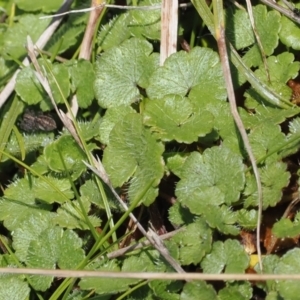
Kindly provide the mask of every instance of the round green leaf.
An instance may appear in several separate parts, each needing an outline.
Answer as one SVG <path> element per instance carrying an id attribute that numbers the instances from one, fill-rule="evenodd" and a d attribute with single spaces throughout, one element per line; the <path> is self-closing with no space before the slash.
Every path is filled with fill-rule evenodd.
<path id="1" fill-rule="evenodd" d="M 226 36 L 236 49 L 239 50 L 243 48 L 248 47 L 255 42 L 255 38 L 251 24 L 249 18 L 248 12 L 244 10 L 236 9 L 229 7 L 226 11 Z"/>
<path id="2" fill-rule="evenodd" d="M 230 299 L 239 300 L 248 300 L 252 299 L 252 290 L 251 283 L 248 281 L 244 282 L 238 281 L 234 281 L 236 282 L 229 282 L 226 283 L 226 287 L 219 291 L 218 296 L 218 300 L 226 300 Z"/>
<path id="3" fill-rule="evenodd" d="M 290 173 L 286 171 L 286 163 L 274 161 L 266 161 L 266 165 L 260 169 L 261 179 L 263 191 L 263 205 L 264 209 L 270 206 L 274 207 L 282 198 L 282 189 L 289 185 Z M 246 195 L 244 203 L 245 207 L 253 206 L 257 206 L 257 195 L 255 182 L 253 174 L 251 177 L 247 177 L 247 184 L 244 193 Z"/>
<path id="4" fill-rule="evenodd" d="M 102 143 L 107 145 L 109 142 L 109 136 L 111 131 L 115 125 L 117 123 L 124 117 L 128 114 L 131 113 L 135 113 L 135 112 L 130 106 L 126 106 L 122 105 L 124 106 L 120 106 L 107 109 L 104 116 L 101 120 L 100 126 L 99 127 L 99 131 L 100 137 L 99 139 Z"/>
<path id="5" fill-rule="evenodd" d="M 64 231 L 58 227 L 52 227 L 44 230 L 35 240 L 31 241 L 28 249 L 27 266 L 34 268 L 55 269 L 57 264 L 62 269 L 75 269 L 84 258 L 85 257 L 84 252 L 81 248 L 82 246 L 82 241 L 73 231 L 69 230 Z M 30 275 L 30 281 L 33 287 L 37 290 L 45 291 L 51 284 L 53 277 L 48 276 Z"/>
<path id="6" fill-rule="evenodd" d="M 203 281 L 198 281 L 196 282 L 190 282 L 186 283 L 180 296 L 180 300 L 202 299 L 204 300 L 217 299 L 217 296 L 215 290 L 212 285 L 210 285 Z"/>
<path id="7" fill-rule="evenodd" d="M 144 113 L 144 122 L 147 126 L 151 126 L 152 131 L 157 132 L 157 136 L 164 141 L 168 141 L 175 140 L 181 143 L 191 143 L 198 140 L 198 137 L 203 136 L 212 131 L 214 117 L 210 112 L 204 109 L 200 110 L 196 109 L 188 98 L 183 97 L 176 95 L 168 95 L 161 99 L 149 100 L 146 103 Z"/>
<path id="8" fill-rule="evenodd" d="M 213 147 L 205 150 L 202 155 L 197 152 L 193 152 L 187 159 L 181 172 L 182 176 L 176 187 L 176 194 L 180 202 L 188 207 L 193 213 L 202 214 L 205 210 L 206 205 L 219 205 L 223 203 L 231 204 L 235 202 L 239 199 L 241 190 L 244 188 L 245 179 L 243 162 L 242 157 L 234 153 L 226 147 Z"/>
<path id="9" fill-rule="evenodd" d="M 222 273 L 223 271 L 226 273 L 244 273 L 249 264 L 250 258 L 246 253 L 242 245 L 236 240 L 227 239 L 224 243 L 218 241 L 213 244 L 212 250 L 210 254 L 206 255 L 201 264 L 204 273 Z"/>
<path id="10" fill-rule="evenodd" d="M 150 83 L 147 89 L 147 95 L 152 99 L 160 99 L 166 95 L 175 94 L 185 96 L 193 89 L 197 90 L 197 95 L 201 98 L 207 99 L 208 103 L 210 98 L 226 99 L 226 92 L 224 86 L 224 80 L 222 71 L 220 65 L 218 54 L 210 49 L 206 48 L 195 47 L 189 53 L 182 51 L 176 53 L 167 58 L 163 66 L 157 69 L 150 78 Z"/>
<path id="11" fill-rule="evenodd" d="M 96 63 L 96 78 L 94 86 L 96 97 L 100 106 L 104 108 L 116 107 L 122 105 L 128 105 L 138 100 L 142 97 L 140 94 L 139 87 L 146 88 L 148 83 L 148 80 L 153 71 L 158 65 L 158 55 L 149 55 L 152 53 L 153 49 L 151 44 L 145 40 L 134 38 L 131 39 L 126 41 L 121 46 L 112 48 L 105 52 Z"/>
<path id="12" fill-rule="evenodd" d="M 23 101 L 29 105 L 33 105 L 38 103 L 42 101 L 45 97 L 44 90 L 39 81 L 35 75 L 33 70 L 29 67 L 24 67 L 18 74 L 16 80 L 16 84 L 15 89 L 16 91 Z"/>
<path id="13" fill-rule="evenodd" d="M 5 276 L 7 277 L 1 276 L 0 279 L 0 299 L 7 300 L 13 299 L 24 300 L 29 299 L 30 295 L 30 289 L 28 285 L 25 281 L 18 277 L 14 276 Z"/>
<path id="14" fill-rule="evenodd" d="M 20 59 L 25 56 L 27 52 L 24 46 L 27 42 L 27 37 L 29 34 L 34 44 L 40 36 L 51 21 L 48 19 L 40 19 L 41 15 L 35 14 L 20 14 L 16 19 L 17 22 L 12 25 L 14 26 L 8 26 L 5 33 L 1 32 L 1 42 L 0 47 L 1 55 L 10 60 L 13 59 Z M 31 2 L 25 1 L 31 3 Z"/>
<path id="15" fill-rule="evenodd" d="M 16 251 L 16 255 L 21 262 L 26 262 L 28 254 L 28 249 L 31 242 L 35 240 L 40 236 L 41 232 L 48 228 L 53 227 L 52 215 L 49 211 L 47 214 L 38 214 L 40 215 L 35 214 L 29 215 L 28 218 L 23 221 L 16 230 L 13 231 L 13 246 Z"/>
<path id="16" fill-rule="evenodd" d="M 206 254 L 211 250 L 212 238 L 212 232 L 211 230 L 203 219 L 200 219 L 195 222 L 187 226 L 173 237 L 172 240 L 174 242 L 178 245 L 179 251 L 179 259 L 182 265 L 186 265 L 195 264 L 199 263 Z"/>

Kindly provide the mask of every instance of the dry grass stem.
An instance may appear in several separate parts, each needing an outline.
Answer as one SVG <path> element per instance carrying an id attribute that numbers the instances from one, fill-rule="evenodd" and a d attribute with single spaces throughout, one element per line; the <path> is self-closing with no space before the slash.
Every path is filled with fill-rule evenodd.
<path id="1" fill-rule="evenodd" d="M 161 19 L 161 33 L 160 56 L 160 65 L 163 65 L 166 58 L 177 51 L 177 47 L 178 15 L 178 1 L 170 0 L 162 0 Z"/>
<path id="2" fill-rule="evenodd" d="M 216 281 L 237 280 L 241 281 L 245 280 L 252 281 L 283 280 L 293 280 L 300 281 L 300 274 L 213 274 L 191 273 L 186 273 L 182 274 L 178 273 L 165 273 L 143 272 L 109 272 L 74 270 L 33 269 L 27 268 L 0 268 L 0 274 L 14 274 L 37 275 L 51 276 L 63 278 L 82 278 L 86 277 L 109 278 L 132 278 L 150 280 L 158 279 L 165 280 L 175 280 Z"/>

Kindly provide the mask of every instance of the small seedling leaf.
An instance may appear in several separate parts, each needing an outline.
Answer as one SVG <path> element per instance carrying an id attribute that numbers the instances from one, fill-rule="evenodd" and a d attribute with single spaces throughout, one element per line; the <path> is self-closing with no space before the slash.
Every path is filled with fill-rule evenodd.
<path id="1" fill-rule="evenodd" d="M 227 239 L 224 243 L 219 241 L 214 243 L 212 249 L 211 253 L 206 256 L 201 263 L 202 268 L 204 273 L 223 273 L 221 272 L 230 273 L 244 273 L 245 269 L 248 267 L 250 259 L 246 253 L 244 249 L 237 240 Z"/>
<path id="2" fill-rule="evenodd" d="M 167 153 L 166 162 L 167 168 L 178 177 L 182 177 L 181 172 L 183 166 L 188 156 L 187 155 L 183 153 L 179 153 L 175 152 L 176 153 Z"/>
<path id="3" fill-rule="evenodd" d="M 213 125 L 213 115 L 208 111 L 203 109 L 201 110 L 196 109 L 188 98 L 183 97 L 176 95 L 170 95 L 160 99 L 152 100 L 148 100 L 145 105 L 144 120 L 145 125 L 150 126 L 152 131 L 156 133 L 159 138 L 163 141 L 168 141 L 175 140 L 181 143 L 186 143 L 188 144 L 197 141 L 198 137 L 203 136 L 212 131 Z"/>
<path id="4" fill-rule="evenodd" d="M 131 35 L 137 37 L 150 39 L 155 40 L 160 40 L 161 36 L 161 15 L 160 10 L 130 10 L 129 14 L 131 18 L 129 28 Z M 157 4 L 161 4 L 161 0 L 143 0 L 139 1 L 139 6 L 151 6 Z"/>
<path id="5" fill-rule="evenodd" d="M 68 202 L 64 204 L 59 208 L 58 208 L 56 216 L 52 220 L 61 227 L 71 229 L 75 229 L 88 230 L 90 229 L 81 211 L 81 207 L 78 201 L 72 201 L 72 203 Z M 99 218 L 95 216 L 88 216 L 88 218 L 93 227 L 98 227 L 101 222 Z M 90 202 L 83 196 L 81 199 L 85 212 L 89 212 L 90 208 Z"/>
<path id="6" fill-rule="evenodd" d="M 290 173 L 286 171 L 286 163 L 280 162 L 270 162 L 260 169 L 261 179 L 263 190 L 263 207 L 266 208 L 270 206 L 274 206 L 281 200 L 282 194 L 282 189 L 288 185 L 290 177 Z M 247 178 L 247 183 L 245 191 L 246 198 L 244 204 L 245 207 L 253 206 L 257 206 L 257 199 L 255 183 L 253 176 Z"/>
<path id="7" fill-rule="evenodd" d="M 239 282 L 227 283 L 226 282 L 226 287 L 220 290 L 218 294 L 218 299 L 223 300 L 233 299 L 236 300 L 243 300 L 252 299 L 252 288 L 250 282 L 243 282 L 237 281 Z"/>
<path id="8" fill-rule="evenodd" d="M 202 212 L 205 217 L 207 222 L 211 228 L 215 228 L 219 230 L 221 232 L 225 234 L 236 235 L 239 233 L 239 229 L 236 224 L 237 222 L 237 215 L 235 212 L 231 211 L 230 207 L 223 205 L 221 207 L 213 205 L 207 205 L 206 211 Z"/>
<path id="9" fill-rule="evenodd" d="M 211 230 L 203 219 L 199 219 L 193 223 L 188 225 L 181 231 L 175 235 L 171 240 L 176 243 L 179 251 L 179 259 L 182 265 L 196 264 L 200 262 L 205 255 L 211 250 L 212 238 L 212 232 Z"/>
<path id="10" fill-rule="evenodd" d="M 180 300 L 180 295 L 177 293 L 182 289 L 183 283 L 179 281 L 175 281 L 159 280 L 154 280 L 149 283 L 149 285 L 158 299 L 167 300 Z"/>
<path id="11" fill-rule="evenodd" d="M 188 207 L 192 213 L 199 214 L 203 214 L 205 210 L 206 205 L 219 205 L 224 203 L 229 204 L 236 202 L 239 198 L 245 183 L 244 168 L 242 157 L 237 155 L 227 148 L 222 146 L 220 147 L 213 147 L 205 150 L 202 155 L 198 152 L 194 152 L 187 158 L 183 167 L 181 180 L 178 183 L 176 189 L 176 194 L 180 202 Z M 234 185 L 230 184 L 235 181 Z"/>
<path id="12" fill-rule="evenodd" d="M 130 32 L 128 27 L 130 24 L 131 18 L 130 18 L 128 13 L 125 13 L 118 15 L 111 19 L 108 23 L 101 27 L 97 40 L 100 47 L 105 51 L 116 46 L 118 46 L 123 42 L 130 37 Z"/>
<path id="13" fill-rule="evenodd" d="M 207 283 L 203 281 L 198 281 L 200 282 L 189 282 L 185 284 L 180 296 L 180 300 L 187 300 L 200 298 L 204 300 L 216 299 L 217 297 L 215 290 L 212 285 L 208 284 Z"/>
<path id="14" fill-rule="evenodd" d="M 64 231 L 58 227 L 54 227 L 52 228 L 48 228 L 41 232 L 40 236 L 35 240 L 31 241 L 29 246 L 27 260 L 27 266 L 33 268 L 55 269 L 56 263 L 60 269 L 75 269 L 84 258 L 85 257 L 84 252 L 81 248 L 82 244 L 81 240 L 73 231 L 69 230 Z M 32 285 L 37 290 L 45 291 L 50 285 L 54 277 L 45 276 L 31 275 L 30 280 Z"/>
<path id="15" fill-rule="evenodd" d="M 80 130 L 80 134 L 85 141 L 89 141 L 94 138 L 97 138 L 99 134 L 99 129 L 100 121 L 94 122 L 82 122 L 78 121 L 77 123 Z"/>
<path id="16" fill-rule="evenodd" d="M 45 148 L 44 153 L 50 169 L 56 172 L 70 172 L 71 177 L 75 180 L 79 177 L 86 168 L 82 161 L 82 160 L 87 159 L 83 151 L 74 140 L 71 136 L 67 135 L 63 135 L 53 143 L 49 145 Z M 63 164 L 62 159 L 65 159 Z"/>
<path id="17" fill-rule="evenodd" d="M 44 90 L 31 67 L 32 66 L 27 66 L 20 71 L 17 76 L 16 83 L 16 91 L 23 101 L 29 105 L 34 105 L 40 103 L 40 108 L 44 111 L 51 109 L 52 105 L 50 101 L 48 96 Z M 57 64 L 51 65 L 49 61 L 47 65 L 50 67 L 53 75 L 48 74 L 49 83 L 51 88 L 52 94 L 57 104 L 58 103 L 64 103 L 63 97 L 66 98 L 68 97 L 70 90 L 69 74 L 66 66 L 62 64 Z M 40 59 L 41 66 L 46 64 Z M 54 80 L 53 76 L 55 76 L 55 80 Z M 58 88 L 57 83 L 59 86 Z"/>
<path id="18" fill-rule="evenodd" d="M 295 217 L 293 222 L 289 219 L 288 218 L 284 218 L 275 223 L 272 229 L 272 232 L 279 238 L 286 238 L 284 237 L 292 238 L 300 235 L 300 212 L 298 212 Z"/>
<path id="19" fill-rule="evenodd" d="M 86 27 L 86 20 L 89 14 L 74 14 L 70 15 L 66 21 L 62 23 L 58 30 L 55 32 L 45 47 L 45 50 L 51 53 L 56 53 L 58 54 L 63 53 L 70 48 L 78 43 L 79 38 L 82 36 L 83 31 Z"/>
<path id="20" fill-rule="evenodd" d="M 243 209 L 237 211 L 237 221 L 239 225 L 243 228 L 250 230 L 254 230 L 256 228 L 257 224 L 257 211 L 253 209 L 249 210 Z"/>
<path id="21" fill-rule="evenodd" d="M 39 81 L 31 68 L 32 67 L 24 67 L 18 74 L 16 80 L 16 85 L 15 87 L 16 91 L 22 100 L 29 105 L 33 105 L 39 103 L 44 99 L 45 95 L 43 88 L 39 82 Z"/>
<path id="22" fill-rule="evenodd" d="M 262 158 L 267 156 L 273 149 L 277 149 L 281 145 L 283 146 L 286 142 L 286 136 L 282 133 L 279 125 L 275 126 L 273 123 L 265 122 L 254 128 L 249 135 L 249 140 L 251 144 L 253 153 L 257 159 Z M 274 161 L 278 161 L 278 153 L 276 152 L 270 156 L 268 156 L 267 161 L 270 162 Z"/>
<path id="23" fill-rule="evenodd" d="M 177 201 L 169 210 L 169 219 L 171 223 L 177 225 L 181 225 L 185 224 L 186 225 L 192 223 L 195 217 L 188 209 L 184 207 Z"/>
<path id="24" fill-rule="evenodd" d="M 268 70 L 269 68 L 271 82 L 275 83 L 277 82 L 286 83 L 289 79 L 294 78 L 298 75 L 300 64 L 298 61 L 294 61 L 295 57 L 292 53 L 284 52 L 276 56 L 271 56 L 267 58 Z M 266 73 L 262 66 L 257 70 L 255 72 L 256 77 L 266 82 L 267 80 Z"/>
<path id="25" fill-rule="evenodd" d="M 73 191 L 71 190 L 71 186 L 69 180 L 62 178 L 58 178 L 46 176 L 47 182 L 41 178 L 33 178 L 31 183 L 33 186 L 32 191 L 37 201 L 45 202 L 50 204 L 55 202 L 62 203 L 66 201 L 66 199 L 72 199 L 74 195 Z M 57 187 L 57 191 L 48 184 L 49 181 L 53 186 Z"/>
<path id="26" fill-rule="evenodd" d="M 250 23 L 249 16 L 247 12 L 243 10 L 228 8 L 226 11 L 226 36 L 232 44 L 237 50 L 248 47 L 255 42 L 255 37 Z M 236 26 L 237 23 L 240 26 Z"/>
<path id="27" fill-rule="evenodd" d="M 100 192 L 98 187 L 95 182 L 91 180 L 87 180 L 80 188 L 80 192 L 83 198 L 87 199 L 90 203 L 92 203 L 96 204 L 99 208 L 104 209 L 105 209 L 105 206 Z M 104 187 L 107 199 L 111 208 L 114 209 L 120 209 L 120 205 L 113 195 L 112 194 L 108 187 Z"/>

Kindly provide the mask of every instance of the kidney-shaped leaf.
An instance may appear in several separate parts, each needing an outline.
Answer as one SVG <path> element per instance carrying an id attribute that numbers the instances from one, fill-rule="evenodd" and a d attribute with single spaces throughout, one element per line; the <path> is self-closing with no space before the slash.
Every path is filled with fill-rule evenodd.
<path id="1" fill-rule="evenodd" d="M 27 263 L 28 267 L 37 268 L 55 269 L 56 264 L 62 269 L 73 269 L 85 258 L 84 252 L 81 248 L 82 246 L 82 242 L 75 232 L 68 230 L 64 231 L 58 227 L 45 229 L 36 240 L 31 241 L 28 250 Z M 45 291 L 50 285 L 54 277 L 49 277 L 34 275 L 30 278 L 32 286 L 37 290 Z"/>
<path id="2" fill-rule="evenodd" d="M 235 202 L 239 199 L 241 190 L 243 189 L 245 181 L 243 161 L 241 156 L 237 155 L 227 148 L 223 147 L 214 147 L 205 150 L 202 155 L 197 152 L 193 152 L 187 159 L 181 172 L 182 176 L 176 188 L 176 194 L 180 202 L 188 207 L 194 214 L 201 214 L 204 212 L 207 205 L 219 205 L 223 203 L 230 204 Z"/>
<path id="3" fill-rule="evenodd" d="M 197 141 L 198 137 L 203 136 L 212 131 L 214 117 L 210 112 L 204 109 L 200 110 L 195 108 L 188 98 L 176 95 L 169 95 L 171 96 L 166 96 L 162 99 L 150 100 L 147 101 L 144 113 L 144 121 L 146 125 L 151 126 L 151 131 L 158 132 L 158 136 L 164 141 L 168 141 L 175 140 L 179 142 L 190 143 Z"/>
<path id="4" fill-rule="evenodd" d="M 224 86 L 224 80 L 220 65 L 218 54 L 207 48 L 196 47 L 189 53 L 181 51 L 172 55 L 165 61 L 164 65 L 156 70 L 151 77 L 149 86 L 147 89 L 147 95 L 152 99 L 159 99 L 165 95 L 174 94 L 186 96 L 191 89 L 196 89 L 199 96 L 205 99 L 217 98 L 218 99 L 226 99 L 226 92 Z"/>
<path id="5" fill-rule="evenodd" d="M 220 273 L 224 271 L 227 273 L 243 273 L 248 266 L 250 261 L 249 257 L 246 253 L 242 245 L 236 240 L 227 239 L 224 243 L 218 241 L 214 243 L 211 253 L 206 256 L 203 260 L 201 264 L 204 273 Z"/>
<path id="6" fill-rule="evenodd" d="M 104 108 L 109 108 L 124 105 L 128 105 L 140 99 L 141 97 L 139 87 L 146 88 L 150 76 L 158 64 L 158 54 L 151 54 L 153 50 L 152 45 L 148 42 L 144 40 L 134 38 L 124 42 L 122 45 L 110 49 L 102 55 L 96 63 L 96 78 L 94 88 L 96 97 L 100 106 Z"/>

